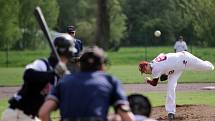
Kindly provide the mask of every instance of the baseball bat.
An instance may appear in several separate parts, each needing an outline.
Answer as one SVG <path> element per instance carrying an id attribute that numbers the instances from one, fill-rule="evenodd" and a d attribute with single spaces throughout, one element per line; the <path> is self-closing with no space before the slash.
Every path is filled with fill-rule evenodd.
<path id="1" fill-rule="evenodd" d="M 60 61 L 60 57 L 59 54 L 58 54 L 56 49 L 52 41 L 51 35 L 50 34 L 48 26 L 43 14 L 41 8 L 38 6 L 37 6 L 34 11 L 34 14 L 39 25 L 45 36 L 48 41 L 50 47 L 55 57 L 57 58 L 58 62 Z"/>

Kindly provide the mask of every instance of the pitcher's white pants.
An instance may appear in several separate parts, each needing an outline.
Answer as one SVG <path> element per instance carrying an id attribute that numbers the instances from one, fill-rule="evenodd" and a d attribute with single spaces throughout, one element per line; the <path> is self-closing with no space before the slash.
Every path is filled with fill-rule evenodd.
<path id="1" fill-rule="evenodd" d="M 172 74 L 168 77 L 167 89 L 166 102 L 165 106 L 166 110 L 168 113 L 172 113 L 175 114 L 176 110 L 176 105 L 175 101 L 176 97 L 176 92 L 175 92 L 177 84 L 177 80 L 178 80 L 182 73 L 182 72 L 183 71 Z"/>
<path id="2" fill-rule="evenodd" d="M 185 53 L 184 60 L 188 62 L 187 63 L 185 67 L 185 70 L 200 71 L 210 71 L 214 70 L 214 67 L 212 63 L 208 61 L 201 60 L 201 59 L 195 56 L 188 52 L 183 52 Z"/>
<path id="3" fill-rule="evenodd" d="M 12 109 L 9 108 L 5 110 L 2 115 L 2 121 L 41 121 L 37 118 L 34 118 L 34 119 L 27 115 L 23 113 L 24 112 L 18 109 L 14 109 L 16 110 Z"/>
<path id="4" fill-rule="evenodd" d="M 176 97 L 176 92 L 175 92 L 177 84 L 177 81 L 183 72 L 184 70 L 201 71 L 210 71 L 214 70 L 214 67 L 212 63 L 208 61 L 204 61 L 193 55 L 188 52 L 184 52 L 184 55 L 183 60 L 184 60 L 186 64 L 185 63 L 185 68 L 182 70 L 175 70 L 175 72 L 168 77 L 167 89 L 166 102 L 165 107 L 167 112 L 175 114 L 176 110 L 176 105 L 175 101 Z"/>

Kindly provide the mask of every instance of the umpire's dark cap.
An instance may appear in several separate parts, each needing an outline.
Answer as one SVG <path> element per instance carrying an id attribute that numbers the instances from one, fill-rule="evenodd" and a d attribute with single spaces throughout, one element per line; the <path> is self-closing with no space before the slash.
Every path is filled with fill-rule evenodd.
<path id="1" fill-rule="evenodd" d="M 91 46 L 93 47 L 86 48 L 83 52 L 83 53 L 80 58 L 80 66 L 82 71 L 94 71 L 99 70 L 99 66 L 103 65 L 101 64 L 106 64 L 107 62 L 107 58 L 105 53 L 103 49 L 96 46 Z"/>
<path id="2" fill-rule="evenodd" d="M 70 25 L 72 26 L 67 26 L 67 32 L 69 33 L 77 31 L 76 30 L 75 26 L 74 26 Z"/>

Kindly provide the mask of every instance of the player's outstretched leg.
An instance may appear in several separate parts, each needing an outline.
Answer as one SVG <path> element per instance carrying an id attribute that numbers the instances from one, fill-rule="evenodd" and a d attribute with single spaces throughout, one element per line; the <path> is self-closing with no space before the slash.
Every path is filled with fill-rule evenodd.
<path id="1" fill-rule="evenodd" d="M 186 51 L 187 60 L 186 60 L 187 62 L 186 67 L 188 70 L 201 71 L 210 71 L 214 70 L 214 66 L 211 62 L 207 61 L 205 61 L 187 52 Z"/>

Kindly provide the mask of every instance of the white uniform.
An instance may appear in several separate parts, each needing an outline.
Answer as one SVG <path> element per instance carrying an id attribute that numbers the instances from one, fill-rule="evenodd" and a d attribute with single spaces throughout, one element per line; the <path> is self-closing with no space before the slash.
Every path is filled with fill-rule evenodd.
<path id="1" fill-rule="evenodd" d="M 188 49 L 187 46 L 186 42 L 184 41 L 177 41 L 174 46 L 174 50 L 175 48 L 176 52 L 179 52 L 184 51 Z"/>
<path id="2" fill-rule="evenodd" d="M 150 63 L 152 68 L 152 77 L 154 78 L 158 78 L 163 74 L 164 74 L 168 75 L 167 94 L 166 99 L 166 103 L 165 107 L 167 112 L 175 114 L 176 110 L 175 98 L 176 98 L 175 90 L 177 85 L 177 81 L 183 72 L 185 70 L 204 71 L 210 71 L 214 70 L 214 68 L 213 64 L 208 61 L 204 61 L 198 58 L 186 51 L 182 51 L 182 52 L 175 53 L 161 54 L 158 56 Z"/>
<path id="3" fill-rule="evenodd" d="M 35 70 L 44 72 L 47 71 L 47 66 L 46 65 L 42 60 L 38 59 L 34 61 L 34 62 L 27 65 L 26 68 L 27 69 L 31 68 Z M 51 65 L 50 68 L 52 68 Z"/>
<path id="4" fill-rule="evenodd" d="M 31 118 L 31 117 L 23 113 L 24 112 L 18 109 L 14 110 L 9 108 L 5 110 L 2 114 L 3 118 L 2 116 L 2 121 L 42 121 L 36 117 L 35 118 Z"/>

